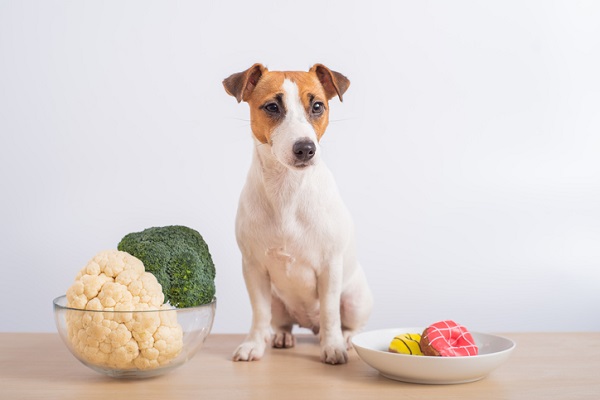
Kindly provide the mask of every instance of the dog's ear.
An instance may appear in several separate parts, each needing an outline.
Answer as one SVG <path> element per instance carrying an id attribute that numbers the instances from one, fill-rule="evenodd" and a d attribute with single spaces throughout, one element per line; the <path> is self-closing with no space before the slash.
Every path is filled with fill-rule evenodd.
<path id="1" fill-rule="evenodd" d="M 242 101 L 247 101 L 249 96 L 256 86 L 263 73 L 268 69 L 261 64 L 257 63 L 248 69 L 242 72 L 233 74 L 223 81 L 223 85 L 227 93 L 237 99 L 238 103 Z"/>
<path id="2" fill-rule="evenodd" d="M 349 79 L 340 73 L 332 70 L 321 64 L 315 64 L 310 70 L 309 72 L 314 72 L 321 83 L 325 91 L 328 100 L 337 95 L 342 102 L 343 100 L 343 95 L 349 87 L 350 83 Z"/>

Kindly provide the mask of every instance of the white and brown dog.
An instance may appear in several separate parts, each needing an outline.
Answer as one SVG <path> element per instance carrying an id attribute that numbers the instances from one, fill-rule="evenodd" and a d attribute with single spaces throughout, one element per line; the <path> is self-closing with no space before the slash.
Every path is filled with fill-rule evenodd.
<path id="1" fill-rule="evenodd" d="M 253 311 L 252 327 L 247 337 L 234 353 L 233 360 L 244 361 L 258 360 L 263 356 L 267 342 L 272 339 L 272 346 L 279 348 L 293 347 L 295 342 L 292 332 L 293 325 L 309 328 L 320 335 L 321 361 L 333 364 L 346 363 L 352 335 L 364 326 L 372 309 L 372 298 L 362 269 L 356 257 L 352 219 L 340 197 L 331 173 L 321 159 L 319 142 L 328 124 L 329 100 L 335 96 L 341 100 L 350 83 L 346 77 L 318 63 L 307 72 L 290 72 L 268 71 L 262 64 L 256 64 L 247 70 L 230 76 L 223 83 L 226 91 L 240 102 L 245 100 L 250 106 L 251 127 L 255 142 L 253 159 L 239 203 L 236 224 L 236 237 L 242 254 L 243 272 Z"/>

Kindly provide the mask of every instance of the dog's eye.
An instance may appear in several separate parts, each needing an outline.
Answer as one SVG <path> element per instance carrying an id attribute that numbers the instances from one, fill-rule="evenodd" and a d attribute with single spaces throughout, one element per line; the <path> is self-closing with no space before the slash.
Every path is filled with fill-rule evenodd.
<path id="1" fill-rule="evenodd" d="M 319 115 L 322 114 L 325 108 L 323 103 L 321 102 L 316 102 L 314 103 L 313 103 L 311 112 L 315 115 Z"/>
<path id="2" fill-rule="evenodd" d="M 264 108 L 267 112 L 276 114 L 280 112 L 279 107 L 276 103 L 269 103 L 264 106 Z"/>

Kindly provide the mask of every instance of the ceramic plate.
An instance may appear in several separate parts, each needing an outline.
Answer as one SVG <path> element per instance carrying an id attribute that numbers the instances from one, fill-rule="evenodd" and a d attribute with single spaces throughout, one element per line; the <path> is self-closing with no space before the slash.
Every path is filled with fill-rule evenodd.
<path id="1" fill-rule="evenodd" d="M 405 382 L 427 384 L 456 384 L 476 381 L 482 379 L 508 359 L 516 344 L 511 340 L 502 337 L 489 334 L 475 332 L 471 333 L 479 349 L 479 354 L 475 356 L 455 357 L 439 357 L 417 356 L 392 353 L 388 351 L 389 345 L 395 335 L 406 333 L 421 333 L 425 327 L 408 327 L 370 331 L 358 334 L 352 340 L 353 345 L 360 358 L 366 363 L 377 370 L 385 377 L 396 380 Z"/>

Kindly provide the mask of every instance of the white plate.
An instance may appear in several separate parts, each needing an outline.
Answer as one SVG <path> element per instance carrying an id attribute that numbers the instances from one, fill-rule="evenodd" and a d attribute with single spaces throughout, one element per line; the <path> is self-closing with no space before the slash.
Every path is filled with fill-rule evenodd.
<path id="1" fill-rule="evenodd" d="M 455 357 L 441 357 L 415 356 L 388 352 L 389 345 L 395 335 L 406 333 L 421 333 L 425 327 L 409 327 L 371 331 L 358 334 L 352 340 L 353 346 L 362 360 L 388 378 L 405 382 L 427 384 L 453 384 L 477 381 L 484 377 L 507 360 L 516 345 L 512 340 L 498 336 L 483 333 L 471 332 L 474 339 L 479 349 L 479 354 L 475 356 Z"/>

